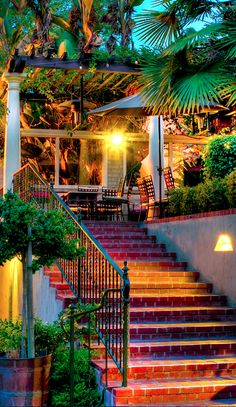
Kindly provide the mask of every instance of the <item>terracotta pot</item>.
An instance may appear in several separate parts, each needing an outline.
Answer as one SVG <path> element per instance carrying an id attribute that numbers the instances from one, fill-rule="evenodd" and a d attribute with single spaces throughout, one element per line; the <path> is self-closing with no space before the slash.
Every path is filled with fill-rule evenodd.
<path id="1" fill-rule="evenodd" d="M 47 406 L 49 377 L 51 365 L 51 355 L 39 357 L 30 359 L 6 358 L 0 358 L 0 407 L 16 406 L 18 407 L 25 406 L 29 407 Z"/>

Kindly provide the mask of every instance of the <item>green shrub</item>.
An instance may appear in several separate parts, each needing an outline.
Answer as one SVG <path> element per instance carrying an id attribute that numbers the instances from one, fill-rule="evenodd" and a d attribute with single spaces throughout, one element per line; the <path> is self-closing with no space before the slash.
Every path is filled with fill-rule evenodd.
<path id="1" fill-rule="evenodd" d="M 12 322 L 13 321 L 4 320 L 0 320 L 0 354 L 3 354 L 14 351 L 19 351 L 20 349 L 21 343 L 22 329 L 22 325 L 20 321 Z"/>
<path id="2" fill-rule="evenodd" d="M 229 174 L 226 178 L 226 196 L 229 202 L 230 207 L 236 208 L 236 170 L 235 170 Z"/>
<path id="3" fill-rule="evenodd" d="M 231 173 L 236 167 L 236 136 L 217 136 L 210 140 L 207 145 L 205 151 L 204 155 L 204 159 L 205 175 L 211 178 L 215 177 L 218 178 L 222 178 Z"/>
<path id="4" fill-rule="evenodd" d="M 94 370 L 90 367 L 89 350 L 82 348 L 75 351 L 74 355 L 75 359 L 74 392 L 74 406 L 83 406 L 90 407 L 100 405 L 101 398 L 97 389 Z M 70 365 L 69 350 L 63 347 L 58 349 L 54 356 L 52 364 L 52 372 L 50 382 L 50 406 L 55 407 L 65 407 L 70 406 Z"/>
<path id="5" fill-rule="evenodd" d="M 236 193 L 233 187 L 234 183 L 236 179 L 236 170 L 235 172 L 234 179 L 229 177 L 228 185 L 226 179 L 222 179 L 216 178 L 212 179 L 208 179 L 203 183 L 199 184 L 195 187 L 182 187 L 171 192 L 169 199 L 168 213 L 170 216 L 187 215 L 202 212 L 213 211 L 217 210 L 226 209 L 232 206 L 233 198 L 234 196 L 234 206 L 236 203 Z M 231 203 L 229 202 L 227 190 L 229 183 L 231 186 Z"/>

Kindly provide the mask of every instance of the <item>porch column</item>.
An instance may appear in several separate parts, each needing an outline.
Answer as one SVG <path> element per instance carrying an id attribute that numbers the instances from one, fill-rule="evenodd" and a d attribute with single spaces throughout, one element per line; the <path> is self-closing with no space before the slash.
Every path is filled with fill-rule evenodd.
<path id="1" fill-rule="evenodd" d="M 158 168 L 163 169 L 164 161 L 164 148 L 163 125 L 163 121 L 162 116 L 151 116 L 150 119 L 149 147 L 149 153 L 147 157 L 142 161 L 142 165 L 141 174 L 152 175 L 155 191 L 156 199 L 160 199 L 160 190 L 162 198 L 164 195 L 164 185 L 163 170 L 161 173 L 161 177 L 160 179 Z M 160 180 L 161 178 L 161 187 L 160 184 Z"/>
<path id="2" fill-rule="evenodd" d="M 12 189 L 12 185 L 13 173 L 19 169 L 21 165 L 21 157 L 20 134 L 20 83 L 26 78 L 26 74 L 13 73 L 5 72 L 2 76 L 2 80 L 8 83 L 8 88 L 7 109 L 8 109 L 6 121 L 5 136 L 4 159 L 3 189 L 4 194 L 10 189 Z"/>

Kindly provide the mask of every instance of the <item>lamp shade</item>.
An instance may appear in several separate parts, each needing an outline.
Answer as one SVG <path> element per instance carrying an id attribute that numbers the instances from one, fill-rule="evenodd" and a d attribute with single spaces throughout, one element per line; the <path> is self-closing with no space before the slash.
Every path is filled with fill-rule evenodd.
<path id="1" fill-rule="evenodd" d="M 220 234 L 217 240 L 217 242 L 215 246 L 214 251 L 226 252 L 227 251 L 233 251 L 233 247 L 231 239 L 229 235 L 225 234 Z"/>

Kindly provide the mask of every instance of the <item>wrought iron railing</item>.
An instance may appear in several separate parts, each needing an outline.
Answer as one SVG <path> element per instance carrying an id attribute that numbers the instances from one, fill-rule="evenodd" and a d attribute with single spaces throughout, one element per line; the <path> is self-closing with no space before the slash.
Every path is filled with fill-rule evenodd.
<path id="1" fill-rule="evenodd" d="M 130 286 L 126 261 L 122 271 L 109 255 L 93 237 L 89 231 L 69 208 L 54 190 L 52 185 L 48 184 L 42 177 L 32 163 L 28 163 L 14 174 L 13 185 L 13 189 L 23 201 L 30 201 L 39 207 L 47 210 L 56 209 L 64 210 L 69 218 L 73 221 L 76 226 L 76 234 L 73 238 L 78 237 L 80 240 L 80 244 L 86 248 L 86 253 L 85 257 L 80 257 L 73 261 L 58 259 L 57 263 L 62 273 L 62 280 L 64 277 L 77 299 L 82 304 L 100 304 L 102 292 L 108 292 L 105 305 L 96 311 L 96 328 L 99 339 L 105 346 L 106 368 L 109 355 L 116 364 L 123 377 L 122 385 L 127 386 L 128 345 L 129 325 L 129 292 Z"/>

